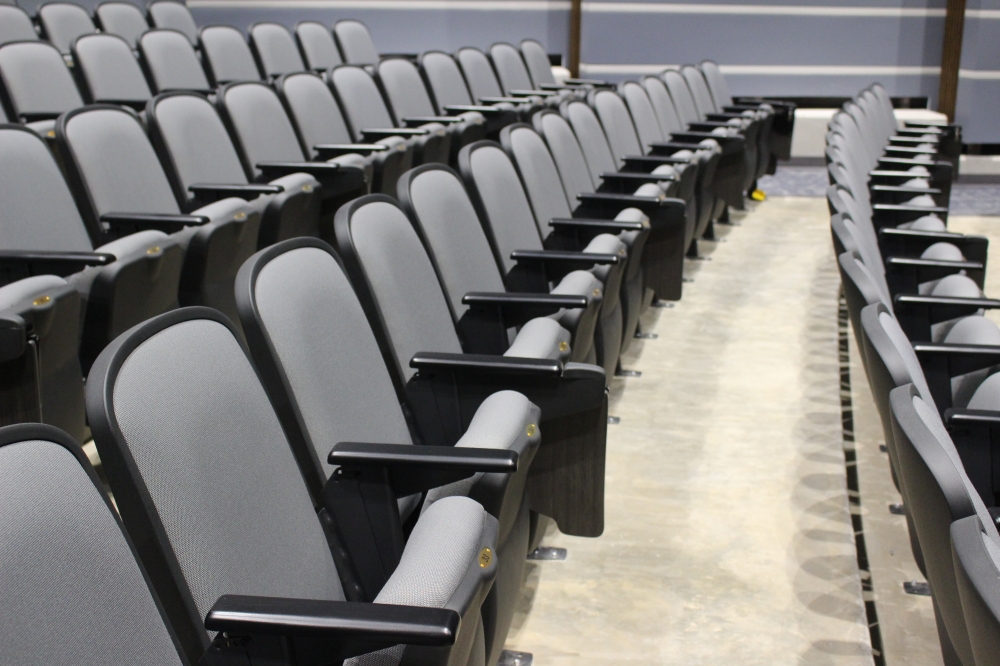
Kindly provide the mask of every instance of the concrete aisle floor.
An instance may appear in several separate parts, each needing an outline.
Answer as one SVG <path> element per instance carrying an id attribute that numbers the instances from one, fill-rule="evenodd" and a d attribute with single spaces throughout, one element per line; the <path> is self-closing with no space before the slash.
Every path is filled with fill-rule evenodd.
<path id="1" fill-rule="evenodd" d="M 528 562 L 527 585 L 506 647 L 533 653 L 536 665 L 634 663 L 657 664 L 871 664 L 872 658 L 847 496 L 839 388 L 837 333 L 838 276 L 831 251 L 825 200 L 787 197 L 768 200 L 743 217 L 738 227 L 722 227 L 725 243 L 702 243 L 712 262 L 691 262 L 689 274 L 696 278 L 675 308 L 650 310 L 643 327 L 660 338 L 634 342 L 623 364 L 644 374 L 639 379 L 614 379 L 611 410 L 622 422 L 609 428 L 605 535 L 598 539 L 572 538 L 551 530 L 543 545 L 568 548 L 566 562 Z"/>

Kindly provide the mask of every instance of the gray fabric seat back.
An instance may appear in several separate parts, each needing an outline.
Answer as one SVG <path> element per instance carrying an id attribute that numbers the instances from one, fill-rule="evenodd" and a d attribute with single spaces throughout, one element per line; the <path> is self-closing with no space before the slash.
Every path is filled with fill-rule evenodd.
<path id="1" fill-rule="evenodd" d="M 661 129 L 665 136 L 686 130 L 686 125 L 682 122 L 664 81 L 654 76 L 647 76 L 642 79 L 642 84 L 648 95 Z"/>
<path id="2" fill-rule="evenodd" d="M 639 141 L 644 148 L 655 142 L 664 142 L 666 138 L 657 118 L 655 110 L 646 90 L 640 83 L 633 81 L 622 83 L 621 93 L 627 104 Z"/>
<path id="3" fill-rule="evenodd" d="M 218 113 L 208 100 L 199 95 L 182 93 L 158 97 L 150 107 L 150 124 L 164 152 L 164 162 L 169 162 L 178 181 L 174 185 L 178 198 L 184 201 L 192 201 L 194 196 L 187 187 L 194 184 L 241 184 L 247 182 L 247 177 L 235 148 Z"/>
<path id="4" fill-rule="evenodd" d="M 436 112 L 434 108 L 417 66 L 409 60 L 402 58 L 390 58 L 380 62 L 377 67 L 377 72 L 388 100 L 397 118 L 435 116 Z"/>
<path id="5" fill-rule="evenodd" d="M 584 102 L 573 101 L 560 106 L 560 112 L 572 127 L 586 158 L 592 181 L 596 183 L 601 183 L 601 174 L 617 171 L 617 162 L 611 150 L 605 131 L 593 109 Z"/>
<path id="6" fill-rule="evenodd" d="M 455 57 L 461 68 L 473 98 L 477 104 L 482 97 L 503 96 L 504 92 L 501 87 L 490 61 L 484 53 L 478 49 L 470 47 L 457 50 Z"/>
<path id="7" fill-rule="evenodd" d="M 996 534 L 996 527 L 976 516 L 970 516 L 951 524 L 950 532 L 960 595 L 973 655 L 976 663 L 988 664 L 1000 651 L 1000 568 L 1000 538 Z"/>
<path id="8" fill-rule="evenodd" d="M 686 126 L 702 120 L 688 86 L 687 82 L 680 72 L 673 70 L 666 70 L 660 76 L 666 85 L 682 123 Z"/>
<path id="9" fill-rule="evenodd" d="M 150 28 L 142 12 L 136 5 L 129 2 L 104 2 L 95 9 L 95 16 L 101 28 L 102 32 L 119 36 L 127 42 L 131 48 L 136 48 L 141 34 Z"/>
<path id="10" fill-rule="evenodd" d="M 439 112 L 447 105 L 469 105 L 474 104 L 469 88 L 458 64 L 451 55 L 443 52 L 434 51 L 421 54 L 419 62 L 423 73 L 434 96 Z"/>
<path id="11" fill-rule="evenodd" d="M 505 271 L 509 272 L 516 263 L 509 256 L 515 250 L 539 250 L 543 249 L 539 230 L 528 199 L 514 165 L 500 146 L 491 142 L 480 142 L 463 148 L 459 159 L 466 185 L 481 207 L 480 217 L 490 230 Z M 462 153 L 467 155 L 463 163 Z"/>
<path id="12" fill-rule="evenodd" d="M 323 72 L 343 63 L 342 59 L 330 30 L 324 24 L 313 21 L 304 21 L 297 24 L 295 31 L 299 48 L 308 69 L 312 71 Z"/>
<path id="13" fill-rule="evenodd" d="M 733 105 L 733 99 L 729 91 L 727 83 L 724 76 L 716 63 L 709 60 L 705 60 L 699 65 L 704 75 L 717 109 L 723 109 L 724 107 Z"/>
<path id="14" fill-rule="evenodd" d="M 3 554 L 4 572 L 0 595 L 0 642 L 4 647 L 4 661 L 23 664 L 74 664 L 85 666 L 112 663 L 140 663 L 158 666 L 180 666 L 183 662 L 133 550 L 82 451 L 71 444 L 65 434 L 52 428 L 32 425 L 0 428 L 0 472 L 5 480 L 0 486 L 0 550 Z M 39 635 L 59 636 L 59 640 L 38 640 Z"/>
<path id="15" fill-rule="evenodd" d="M 419 169 L 414 175 L 400 181 L 400 200 L 420 232 L 437 269 L 454 317 L 457 321 L 469 308 L 461 302 L 465 294 L 471 292 L 504 292 L 505 287 L 497 262 L 469 196 L 459 176 L 449 168 L 441 165 Z"/>
<path id="16" fill-rule="evenodd" d="M 93 246 L 70 192 L 52 155 L 42 138 L 27 129 L 3 128 L 0 132 L 0 202 L 0 249 L 9 250 L 76 251 L 85 252 L 93 250 Z"/>
<path id="17" fill-rule="evenodd" d="M 171 29 L 156 29 L 144 33 L 140 39 L 139 50 L 155 92 L 178 90 L 209 91 L 211 87 L 194 49 L 184 34 Z"/>
<path id="18" fill-rule="evenodd" d="M 554 218 L 572 218 L 572 210 L 555 163 L 541 136 L 533 129 L 527 126 L 516 125 L 503 132 L 500 139 L 516 164 L 535 215 L 540 232 L 544 238 L 548 236 L 553 230 L 548 221 Z"/>
<path id="19" fill-rule="evenodd" d="M 139 119 L 123 109 L 95 107 L 62 117 L 56 131 L 71 153 L 74 163 L 84 183 L 94 213 L 98 216 L 107 213 L 146 213 L 179 214 L 180 209 L 165 173 Z"/>
<path id="20" fill-rule="evenodd" d="M 261 80 L 261 74 L 248 44 L 240 31 L 230 26 L 207 26 L 200 31 L 200 43 L 206 67 L 216 85 L 239 81 L 254 81 Z"/>
<path id="21" fill-rule="evenodd" d="M 34 41 L 39 39 L 38 35 L 35 30 L 30 17 L 24 10 L 18 7 L 0 5 L 0 46 L 14 41 Z"/>
<path id="22" fill-rule="evenodd" d="M 193 47 L 198 45 L 198 29 L 193 17 L 185 4 L 171 0 L 159 0 L 149 4 L 147 10 L 149 24 L 156 28 L 165 28 L 178 31 L 185 35 Z"/>
<path id="23" fill-rule="evenodd" d="M 616 92 L 609 90 L 597 90 L 592 95 L 592 104 L 601 122 L 615 161 L 615 171 L 623 166 L 625 156 L 641 155 L 645 153 L 639 139 L 628 108 L 623 100 Z"/>
<path id="24" fill-rule="evenodd" d="M 54 2 L 42 5 L 38 11 L 38 20 L 44 36 L 52 44 L 63 54 L 69 54 L 72 42 L 79 36 L 96 32 L 97 30 L 89 13 L 81 6 L 71 3 Z"/>
<path id="25" fill-rule="evenodd" d="M 347 120 L 356 134 L 363 129 L 380 129 L 396 127 L 395 122 L 371 74 L 362 67 L 351 65 L 344 65 L 334 69 L 328 74 L 330 83 L 333 87 L 342 106 Z"/>
<path id="26" fill-rule="evenodd" d="M 934 403 L 920 363 L 909 340 L 897 321 L 881 304 L 875 304 L 866 307 L 861 314 L 861 324 L 874 352 L 878 355 L 878 359 L 868 358 L 869 372 L 874 372 L 873 364 L 877 359 L 891 376 L 893 384 L 887 390 L 908 384 L 913 384 L 920 395 L 933 407 Z M 876 396 L 876 400 L 887 401 L 888 394 Z"/>
<path id="27" fill-rule="evenodd" d="M 556 164 L 567 196 L 571 198 L 581 193 L 594 192 L 595 186 L 585 156 L 578 140 L 567 120 L 554 111 L 543 111 L 533 117 L 533 124 L 537 132 L 543 137 Z"/>
<path id="28" fill-rule="evenodd" d="M 154 319 L 109 346 L 95 364 L 88 387 L 88 402 L 96 443 L 127 529 L 138 534 L 145 525 L 160 528 L 138 548 L 160 596 L 181 597 L 187 604 L 166 605 L 174 626 L 202 634 L 204 645 L 208 642 L 201 621 L 221 594 L 235 594 L 330 600 L 345 599 L 331 552 L 293 454 L 251 362 L 224 318 L 204 308 L 181 310 Z M 173 562 L 181 578 L 149 565 L 159 561 Z"/>
<path id="29" fill-rule="evenodd" d="M 43 42 L 21 42 L 0 47 L 0 76 L 15 113 L 22 122 L 56 117 L 62 113 L 83 105 L 83 100 L 59 51 L 51 45 Z"/>
<path id="30" fill-rule="evenodd" d="M 78 38 L 73 46 L 73 57 L 86 89 L 90 102 L 126 103 L 137 107 L 145 104 L 152 96 L 148 84 L 128 42 L 116 35 L 104 34 L 94 34 Z"/>
<path id="31" fill-rule="evenodd" d="M 716 111 L 715 104 L 704 76 L 699 69 L 691 65 L 686 65 L 681 69 L 681 73 L 687 83 L 697 110 L 700 117 L 704 119 L 708 113 L 712 113 Z"/>
<path id="32" fill-rule="evenodd" d="M 410 444 L 411 440 L 393 384 L 372 330 L 353 288 L 331 249 L 317 241 L 309 241 L 276 255 L 260 268 L 250 288 L 259 324 L 272 350 L 270 355 L 284 373 L 290 395 L 305 427 L 304 435 L 326 479 L 336 468 L 327 462 L 327 455 L 338 442 L 373 442 Z"/>
<path id="33" fill-rule="evenodd" d="M 245 166 L 255 177 L 261 174 L 256 164 L 266 161 L 288 161 L 299 162 L 303 160 L 303 153 L 290 120 L 275 91 L 262 83 L 249 82 L 229 85 L 220 91 L 217 103 L 222 106 L 234 130 L 235 138 L 242 150 L 246 162 Z"/>
<path id="34" fill-rule="evenodd" d="M 343 60 L 346 64 L 365 65 L 376 65 L 379 60 L 379 54 L 368 29 L 361 21 L 351 20 L 341 20 L 334 25 L 333 32 Z"/>
<path id="35" fill-rule="evenodd" d="M 461 347 L 443 290 L 429 258 L 416 232 L 402 210 L 389 198 L 372 195 L 372 199 L 354 209 L 349 221 L 351 241 L 356 258 L 385 326 L 399 374 L 407 381 L 415 372 L 409 365 L 409 360 L 419 351 L 462 353 Z M 343 231 L 338 227 L 338 238 Z"/>
<path id="36" fill-rule="evenodd" d="M 285 26 L 275 23 L 258 23 L 251 27 L 249 33 L 249 39 L 255 53 L 260 70 L 267 77 L 273 78 L 282 74 L 305 71 L 306 67 L 291 32 Z"/>
<path id="37" fill-rule="evenodd" d="M 350 144 L 352 139 L 339 106 L 327 85 L 318 75 L 307 73 L 299 73 L 282 77 L 278 82 L 278 89 L 287 107 L 304 146 L 310 158 L 315 158 L 317 153 L 313 146 L 323 144 Z"/>
<path id="38" fill-rule="evenodd" d="M 539 86 L 543 84 L 556 84 L 557 82 L 552 72 L 551 65 L 546 50 L 538 41 L 531 39 L 526 39 L 521 41 L 520 46 L 520 51 L 535 86 Z"/>
<path id="39" fill-rule="evenodd" d="M 513 45 L 506 43 L 498 43 L 491 46 L 489 52 L 500 82 L 504 92 L 509 94 L 510 90 L 530 90 L 535 87 L 519 51 Z"/>

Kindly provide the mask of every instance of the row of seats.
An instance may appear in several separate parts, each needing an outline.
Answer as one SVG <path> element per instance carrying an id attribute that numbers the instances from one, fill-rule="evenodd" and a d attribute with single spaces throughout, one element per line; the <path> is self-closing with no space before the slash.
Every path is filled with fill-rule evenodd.
<path id="1" fill-rule="evenodd" d="M 1000 664 L 1000 550 L 996 439 L 993 433 L 1000 405 L 1000 329 L 983 311 L 1000 307 L 1000 301 L 983 294 L 988 239 L 948 231 L 948 201 L 955 168 L 956 126 L 897 122 L 887 92 L 877 84 L 847 103 L 830 122 L 826 151 L 830 185 L 828 192 L 832 231 L 849 317 L 882 424 L 892 477 L 902 497 L 914 557 L 931 590 L 944 663 L 983 666 Z"/>
<path id="2" fill-rule="evenodd" d="M 717 67 L 709 63 L 618 87 L 598 81 L 556 81 L 548 67 L 530 67 L 534 43 L 470 54 L 379 57 L 363 24 L 343 22 L 310 36 L 330 54 L 372 62 L 314 65 L 302 38 L 275 24 L 255 24 L 248 41 L 235 28 L 197 28 L 186 6 L 161 0 L 148 6 L 149 28 L 113 29 L 108 2 L 72 32 L 57 20 L 66 4 L 45 4 L 28 32 L 0 46 L 0 91 L 12 124 L 0 125 L 0 267 L 0 354 L 6 427 L 0 429 L 5 554 L 12 576 L 0 626 L 6 653 L 19 662 L 50 662 L 496 664 L 524 581 L 524 563 L 552 520 L 566 534 L 596 538 L 604 529 L 604 455 L 609 422 L 607 381 L 639 327 L 639 314 L 658 300 L 679 299 L 684 257 L 769 166 L 774 105 L 758 101 L 733 106 Z M 78 445 L 90 435 L 100 456 L 100 480 Z M 254 65 L 228 80 L 218 72 L 249 54 Z M 473 95 L 473 82 L 497 86 L 497 96 Z M 467 97 L 438 107 L 448 85 Z M 299 60 L 271 67 L 281 53 Z M 39 631 L 61 637 L 39 644 Z"/>

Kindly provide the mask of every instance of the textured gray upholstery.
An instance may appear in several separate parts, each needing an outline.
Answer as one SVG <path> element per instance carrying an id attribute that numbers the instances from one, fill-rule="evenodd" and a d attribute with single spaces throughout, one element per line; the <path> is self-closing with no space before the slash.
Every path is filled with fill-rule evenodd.
<path id="1" fill-rule="evenodd" d="M 300 50 L 308 68 L 314 71 L 325 71 L 340 64 L 343 62 L 331 32 L 324 24 L 313 21 L 304 21 L 296 25 L 296 36 Z"/>
<path id="2" fill-rule="evenodd" d="M 505 288 L 502 277 L 479 220 L 461 180 L 451 171 L 432 169 L 419 174 L 411 181 L 409 195 L 413 210 L 442 279 L 444 289 L 457 320 L 469 307 L 461 303 L 462 297 L 468 292 L 504 292 Z"/>
<path id="3" fill-rule="evenodd" d="M 362 67 L 345 65 L 336 68 L 329 73 L 330 80 L 336 91 L 341 102 L 348 121 L 356 133 L 363 129 L 382 129 L 396 127 L 372 76 Z"/>
<path id="4" fill-rule="evenodd" d="M 594 183 L 601 183 L 601 173 L 617 171 L 617 164 L 614 156 L 611 152 L 604 130 L 594 111 L 586 104 L 582 102 L 571 102 L 564 106 L 562 111 L 573 128 L 585 156 Z"/>
<path id="5" fill-rule="evenodd" d="M 0 6 L 0 46 L 10 42 L 19 41 L 28 41 L 37 40 L 38 36 L 27 13 L 21 8 L 14 6 Z"/>
<path id="6" fill-rule="evenodd" d="M 251 51 L 242 33 L 235 28 L 228 26 L 207 26 L 200 31 L 200 43 L 206 66 L 209 70 L 216 85 L 237 81 L 256 81 L 261 79 L 261 75 L 255 62 Z"/>
<path id="7" fill-rule="evenodd" d="M 487 56 L 480 50 L 473 48 L 463 48 L 458 50 L 455 56 L 461 68 L 474 100 L 478 102 L 482 97 L 502 96 L 503 92 Z"/>
<path id="8" fill-rule="evenodd" d="M 452 56 L 442 52 L 426 52 L 421 57 L 421 66 L 431 88 L 440 111 L 447 105 L 468 105 L 474 102 L 462 73 Z"/>
<path id="9" fill-rule="evenodd" d="M 213 106 L 203 97 L 194 94 L 171 96 L 158 100 L 153 110 L 158 130 L 168 152 L 186 199 L 192 199 L 193 195 L 188 190 L 188 186 L 198 183 L 221 184 L 239 184 L 247 182 L 247 178 L 226 129 Z"/>
<path id="10" fill-rule="evenodd" d="M 715 62 L 707 60 L 701 63 L 700 67 L 705 76 L 708 85 L 717 109 L 733 105 L 733 99 L 729 91 L 727 83 L 718 66 Z"/>
<path id="11" fill-rule="evenodd" d="M 159 0 L 148 5 L 148 16 L 150 24 L 157 28 L 166 28 L 179 31 L 187 37 L 192 45 L 198 45 L 198 33 L 196 24 L 189 10 L 183 3 L 172 0 Z"/>
<path id="12" fill-rule="evenodd" d="M 71 664 L 86 666 L 111 663 L 180 666 L 182 662 L 134 556 L 111 509 L 77 459 L 62 445 L 38 440 L 15 443 L 0 447 L 0 474 L 5 481 L 0 486 L 0 557 L 4 563 L 0 591 L 0 640 L 5 662 L 23 664 Z M 40 636 L 58 636 L 58 640 L 40 640 Z"/>
<path id="13" fill-rule="evenodd" d="M 390 104 L 398 119 L 409 117 L 434 116 L 436 113 L 416 65 L 410 61 L 402 58 L 390 58 L 379 63 L 377 70 Z"/>
<path id="14" fill-rule="evenodd" d="M 681 68 L 681 74 L 687 82 L 694 103 L 699 115 L 703 118 L 709 113 L 715 112 L 715 105 L 705 78 L 701 71 L 692 65 L 687 65 Z"/>
<path id="15" fill-rule="evenodd" d="M 63 54 L 69 54 L 72 41 L 82 35 L 96 32 L 96 28 L 87 10 L 77 4 L 55 2 L 42 5 L 38 11 L 39 23 L 46 38 L 51 43 Z"/>
<path id="16" fill-rule="evenodd" d="M 337 442 L 369 442 L 410 444 L 411 440 L 393 385 L 369 324 L 351 285 L 340 267 L 329 253 L 315 247 L 305 247 L 286 252 L 268 262 L 258 275 L 255 284 L 258 317 L 274 348 L 274 354 L 287 378 L 317 457 L 328 477 L 334 468 L 327 461 L 327 455 Z M 353 380 L 364 376 L 364 381 Z"/>
<path id="17" fill-rule="evenodd" d="M 513 45 L 505 43 L 498 43 L 490 47 L 490 56 L 494 64 L 496 72 L 504 92 L 508 93 L 512 90 L 532 90 L 534 86 L 520 53 Z"/>
<path id="18" fill-rule="evenodd" d="M 538 133 L 528 127 L 517 127 L 509 133 L 511 147 L 526 190 L 534 212 L 540 232 L 544 239 L 553 231 L 549 221 L 553 218 L 565 218 L 572 217 L 572 211 L 562 184 L 556 165 L 543 140 Z"/>
<path id="19" fill-rule="evenodd" d="M 586 159 L 575 134 L 566 119 L 554 112 L 540 113 L 534 119 L 535 128 L 544 138 L 558 169 L 565 190 L 571 197 L 575 194 L 594 191 L 595 187 Z"/>
<path id="20" fill-rule="evenodd" d="M 142 33 L 150 28 L 142 12 L 136 5 L 129 2 L 104 2 L 95 9 L 95 15 L 104 33 L 116 35 L 124 39 L 131 47 L 135 48 Z"/>
<path id="21" fill-rule="evenodd" d="M 361 65 L 374 65 L 378 63 L 379 56 L 367 27 L 361 22 L 353 20 L 345 20 L 337 22 L 334 26 L 333 31 L 342 56 L 345 63 Z"/>
<path id="22" fill-rule="evenodd" d="M 260 66 L 267 77 L 275 77 L 281 74 L 304 71 L 305 66 L 292 34 L 285 26 L 275 23 L 258 23 L 251 27 L 249 37 L 257 55 Z"/>
<path id="23" fill-rule="evenodd" d="M 620 170 L 624 163 L 622 157 L 630 155 L 641 155 L 645 153 L 639 141 L 629 110 L 624 101 L 616 92 L 608 90 L 599 90 L 593 94 L 593 104 L 603 127 L 615 161 L 616 170 Z"/>
<path id="24" fill-rule="evenodd" d="M 639 139 L 643 147 L 648 147 L 651 143 L 666 141 L 667 137 L 660 125 L 654 108 L 646 90 L 638 82 L 630 81 L 622 84 L 621 93 L 626 102 Z"/>
<path id="25" fill-rule="evenodd" d="M 510 271 L 516 262 L 510 258 L 511 252 L 518 249 L 531 250 L 543 250 L 536 222 L 526 195 L 512 163 L 499 146 L 485 146 L 471 153 L 470 164 L 480 197 L 489 219 L 489 223 L 506 271 Z"/>
<path id="26" fill-rule="evenodd" d="M 549 59 L 544 47 L 538 41 L 531 39 L 526 39 L 521 41 L 520 46 L 520 50 L 526 66 L 535 85 L 539 86 L 543 84 L 556 84 L 556 82 Z"/>
<path id="27" fill-rule="evenodd" d="M 0 130 L 0 202 L 0 248 L 63 251 L 91 251 L 93 247 L 69 190 L 51 153 L 41 138 L 32 133 L 16 130 Z"/>
<path id="28" fill-rule="evenodd" d="M 909 340 L 897 321 L 892 315 L 886 312 L 882 312 L 877 314 L 878 324 L 893 346 L 891 350 L 882 348 L 883 339 L 876 335 L 868 335 L 873 347 L 880 355 L 887 358 L 892 354 L 896 354 L 906 369 L 909 381 L 903 381 L 899 378 L 895 378 L 898 386 L 907 383 L 913 383 L 920 395 L 932 405 L 934 404 L 929 387 L 924 376 L 923 370 Z M 867 330 L 871 330 L 871 318 L 876 308 L 867 308 L 862 313 L 862 325 Z"/>
<path id="29" fill-rule="evenodd" d="M 180 209 L 161 165 L 138 119 L 124 110 L 96 109 L 72 117 L 66 124 L 66 137 L 85 180 L 97 213 L 123 212 L 136 213 L 179 213 Z"/>
<path id="30" fill-rule="evenodd" d="M 666 85 L 681 120 L 686 126 L 700 121 L 701 117 L 692 97 L 686 81 L 679 71 L 667 70 L 660 75 Z"/>
<path id="31" fill-rule="evenodd" d="M 118 36 L 105 34 L 97 34 L 79 37 L 73 47 L 74 61 L 85 82 L 92 102 L 144 102 L 150 99 L 151 92 L 139 64 L 132 53 L 132 49 L 126 41 Z"/>
<path id="32" fill-rule="evenodd" d="M 173 90 L 195 90 L 206 91 L 211 88 L 197 55 L 185 35 L 173 30 L 158 29 L 146 32 L 140 39 L 139 50 L 152 80 L 153 85 L 157 92 Z M 168 1 L 161 4 L 176 4 Z"/>
<path id="33" fill-rule="evenodd" d="M 313 147 L 322 144 L 344 144 L 351 143 L 352 139 L 336 101 L 329 89 L 320 77 L 314 74 L 303 73 L 285 77 L 282 82 L 282 93 L 294 119 L 310 157 L 315 157 L 317 153 Z"/>
<path id="34" fill-rule="evenodd" d="M 570 356 L 571 333 L 553 319 L 542 316 L 529 321 L 519 330 L 515 339 L 504 353 L 504 356 L 566 361 Z"/>
<path id="35" fill-rule="evenodd" d="M 659 77 L 650 76 L 642 78 L 642 84 L 648 95 L 664 135 L 685 131 L 686 127 L 679 115 L 665 83 Z"/>
<path id="36" fill-rule="evenodd" d="M 9 44 L 0 48 L 0 75 L 16 113 L 21 116 L 48 115 L 54 117 L 63 112 L 82 106 L 83 102 L 70 73 L 58 50 L 46 42 Z"/>
<path id="37" fill-rule="evenodd" d="M 344 598 L 336 568 L 301 476 L 277 419 L 251 365 L 232 333 L 224 326 L 208 319 L 181 322 L 152 336 L 132 352 L 122 366 L 113 388 L 115 418 L 165 531 L 202 618 L 220 595 L 233 594 L 340 600 Z"/>
<path id="38" fill-rule="evenodd" d="M 302 161 L 303 157 L 300 145 L 285 111 L 273 89 L 261 83 L 246 83 L 232 86 L 226 89 L 222 101 L 235 128 L 250 167 L 255 174 L 259 174 L 258 163 L 266 161 Z"/>
<path id="39" fill-rule="evenodd" d="M 432 265 L 408 219 L 398 207 L 384 202 L 373 202 L 355 211 L 351 224 L 352 236 L 357 254 L 385 321 L 388 336 L 392 340 L 399 367 L 407 380 L 415 371 L 409 367 L 409 361 L 415 353 L 422 351 L 462 353 L 461 347 L 443 294 Z"/>

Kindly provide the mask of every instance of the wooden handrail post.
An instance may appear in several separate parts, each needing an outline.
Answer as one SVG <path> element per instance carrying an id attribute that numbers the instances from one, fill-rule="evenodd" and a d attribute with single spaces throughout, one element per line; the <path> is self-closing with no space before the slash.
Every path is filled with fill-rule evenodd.
<path id="1" fill-rule="evenodd" d="M 963 38 L 966 0 L 948 0 L 947 4 L 941 65 L 938 101 L 938 111 L 947 115 L 949 122 L 954 121 L 955 114 Z"/>
<path id="2" fill-rule="evenodd" d="M 581 43 L 582 5 L 582 0 L 571 0 L 569 31 L 569 56 L 568 69 L 570 70 L 572 77 L 580 77 L 579 67 L 580 65 Z"/>

